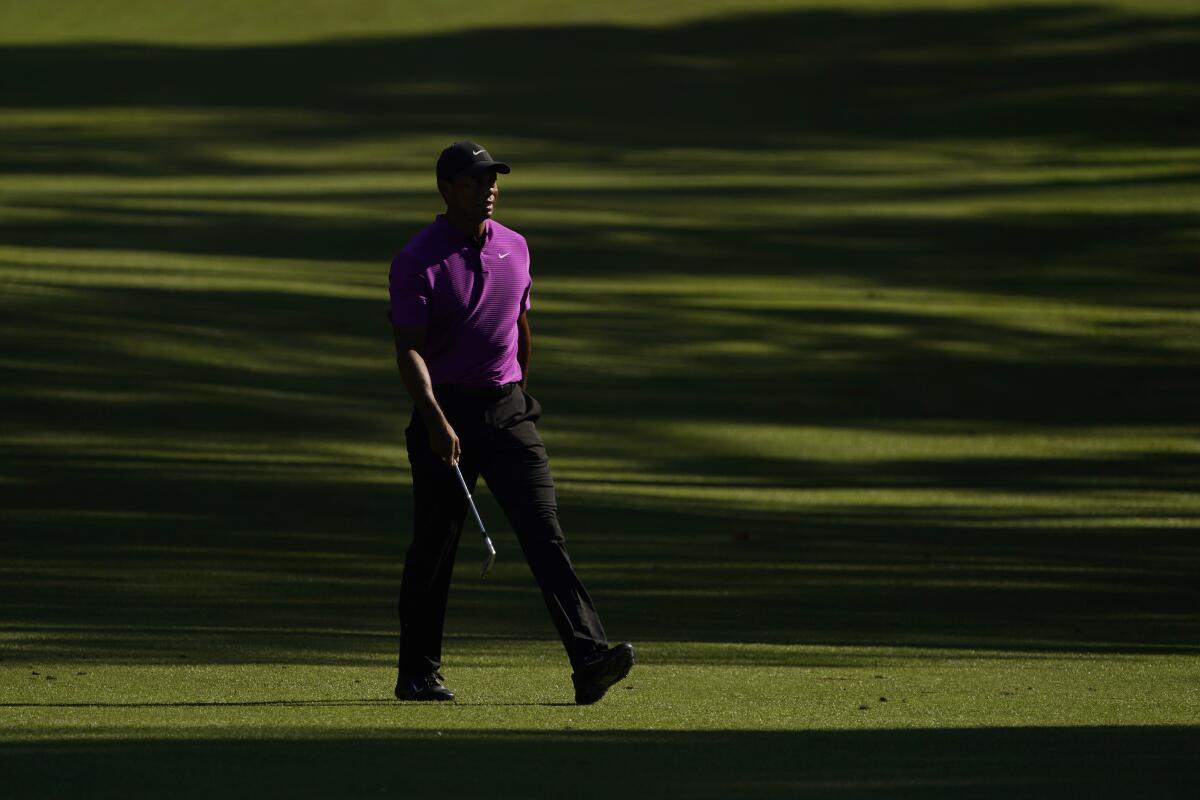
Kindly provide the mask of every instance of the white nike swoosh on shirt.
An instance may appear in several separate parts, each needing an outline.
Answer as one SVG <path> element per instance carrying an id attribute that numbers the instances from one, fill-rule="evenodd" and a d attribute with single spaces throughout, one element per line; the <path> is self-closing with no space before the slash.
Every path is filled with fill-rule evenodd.
<path id="1" fill-rule="evenodd" d="M 506 253 L 500 254 L 499 253 L 498 258 L 503 259 L 509 256 L 511 254 L 507 252 Z"/>

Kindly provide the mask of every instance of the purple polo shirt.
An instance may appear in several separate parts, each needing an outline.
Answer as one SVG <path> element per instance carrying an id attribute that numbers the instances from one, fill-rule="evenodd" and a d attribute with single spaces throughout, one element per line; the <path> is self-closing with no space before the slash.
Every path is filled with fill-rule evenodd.
<path id="1" fill-rule="evenodd" d="M 438 214 L 434 222 L 417 233 L 391 263 L 390 274 L 390 314 L 393 325 L 426 327 L 426 342 L 421 352 L 434 385 L 453 384 L 475 387 L 497 386 L 522 380 L 522 373 L 516 357 L 518 336 L 517 320 L 521 312 L 530 309 L 530 281 L 528 244 L 521 235 L 490 219 L 486 221 L 483 248 Z"/>

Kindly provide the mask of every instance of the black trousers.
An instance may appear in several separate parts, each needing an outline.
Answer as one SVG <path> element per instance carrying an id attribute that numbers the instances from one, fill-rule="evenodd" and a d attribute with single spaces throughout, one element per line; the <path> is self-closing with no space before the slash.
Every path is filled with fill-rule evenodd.
<path id="1" fill-rule="evenodd" d="M 481 474 L 512 526 L 573 667 L 587 655 L 607 647 L 607 640 L 595 606 L 571 565 L 558 519 L 555 491 L 546 450 L 534 424 L 541 414 L 541 405 L 516 384 L 484 390 L 435 386 L 435 397 L 461 442 L 460 468 L 471 491 Z M 415 411 L 405 437 L 412 471 L 414 510 L 413 538 L 405 559 L 399 603 L 400 629 L 399 670 L 402 675 L 423 675 L 440 669 L 444 620 L 452 570 L 468 507 L 453 469 L 432 452 L 425 423 Z"/>

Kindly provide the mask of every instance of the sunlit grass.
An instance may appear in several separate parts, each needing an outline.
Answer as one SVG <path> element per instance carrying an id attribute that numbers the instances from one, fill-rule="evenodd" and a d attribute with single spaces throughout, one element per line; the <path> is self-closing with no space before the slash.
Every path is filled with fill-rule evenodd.
<path id="1" fill-rule="evenodd" d="M 835 150 L 812 149 L 769 162 L 741 152 L 694 151 L 622 153 L 622 162 L 589 168 L 585 181 L 577 170 L 539 166 L 536 154 L 551 148 L 549 143 L 532 141 L 508 147 L 519 170 L 501 180 L 504 189 L 520 200 L 505 211 L 516 221 L 550 228 L 582 224 L 656 228 L 737 227 L 768 217 L 790 219 L 946 217 L 952 219 L 1000 213 L 1194 213 L 1200 200 L 1200 184 L 1192 167 L 1200 154 L 1194 149 L 1144 150 L 1081 150 L 1069 144 L 1031 143 L 1028 149 L 1009 144 L 938 142 L 906 147 L 866 140 Z M 219 143 L 207 145 L 194 156 L 228 164 L 230 174 L 211 176 L 182 174 L 158 177 L 112 174 L 10 174 L 0 177 L 0 214 L 20 218 L 34 199 L 46 207 L 34 211 L 84 219 L 103 208 L 154 215 L 169 212 L 225 213 L 257 216 L 342 218 L 420 221 L 408 204 L 434 195 L 427 159 L 414 163 L 402 155 L 437 150 L 439 142 L 422 140 L 308 145 L 281 144 L 269 159 L 243 152 L 235 139 L 226 155 Z M 690 194 L 685 214 L 659 205 L 658 191 L 665 187 Z M 168 115 L 159 124 L 182 133 L 190 129 L 189 122 Z M 79 139 L 87 139 L 92 114 L 81 110 Z M 1175 177 L 1178 188 L 1164 193 L 1155 180 Z M 163 133 L 138 129 L 121 135 L 155 139 Z M 732 205 L 722 192 L 744 191 L 748 194 Z M 663 170 L 673 157 L 688 174 Z M 397 195 L 408 195 L 403 211 L 389 204 Z M 253 174 L 233 174 L 246 163 L 257 166 Z M 363 147 L 360 165 L 345 161 Z M 287 152 L 295 153 L 294 163 L 281 163 Z M 26 135 L 38 138 L 38 127 L 33 124 Z M 563 191 L 570 203 L 558 202 Z"/>
<path id="2" fill-rule="evenodd" d="M 0 706 L 13 725 L 0 732 L 5 742 L 143 736 L 187 739 L 219 731 L 223 737 L 332 736 L 354 732 L 386 734 L 387 729 L 469 730 L 761 730 L 1090 725 L 1192 724 L 1200 710 L 1191 687 L 1200 669 L 1200 660 L 1147 655 L 1098 658 L 962 650 L 744 645 L 652 641 L 641 648 L 642 662 L 602 705 L 582 708 L 568 704 L 571 687 L 559 654 L 542 642 L 476 641 L 445 670 L 460 699 L 451 706 L 399 705 L 389 698 L 391 686 L 382 667 L 389 654 L 377 651 L 378 664 L 351 666 L 258 663 L 121 666 L 83 660 L 0 667 Z"/>
<path id="3" fill-rule="evenodd" d="M 205 44 L 279 43 L 401 34 L 426 34 L 475 29 L 500 29 L 527 25 L 531 19 L 542 25 L 624 25 L 655 26 L 684 22 L 723 13 L 757 13 L 829 8 L 828 0 L 674 0 L 650 4 L 629 0 L 563 3 L 552 0 L 526 0 L 477 3 L 464 8 L 428 0 L 350 0 L 334 8 L 317 0 L 283 3 L 278 0 L 258 0 L 252 3 L 213 0 L 202 13 L 185 0 L 125 0 L 87 4 L 61 3 L 36 12 L 20 4 L 6 5 L 0 18 L 1 43 L 106 41 Z M 995 7 L 995 0 L 922 0 L 913 3 L 896 0 L 839 0 L 837 8 L 854 12 L 917 10 L 967 11 Z M 1090 5 L 1104 13 L 1124 10 L 1168 16 L 1187 14 L 1187 4 L 1171 0 L 1108 0 Z M 1040 0 L 1009 0 L 1010 7 L 1045 6 Z"/>
<path id="4" fill-rule="evenodd" d="M 94 67 L 96 91 L 58 99 L 51 89 L 0 107 L 0 737 L 18 788 L 52 758 L 64 782 L 91 759 L 186 797 L 179 753 L 207 753 L 247 794 L 270 795 L 289 785 L 270 770 L 320 765 L 309 790 L 331 796 L 413 790 L 413 770 L 397 753 L 454 766 L 446 796 L 509 796 L 507 780 L 561 776 L 549 763 L 659 779 L 650 795 L 780 797 L 893 788 L 1025 797 L 1023 757 L 1045 750 L 1032 782 L 1061 788 L 1094 773 L 1100 756 L 1062 761 L 1057 745 L 1079 732 L 1115 732 L 1108 755 L 1161 750 L 1156 731 L 1186 753 L 1151 761 L 1168 782 L 1190 775 L 1200 673 L 1195 607 L 1199 432 L 1193 396 L 1200 330 L 1191 266 L 1199 254 L 1200 153 L 1167 114 L 1196 96 L 1181 58 L 1157 60 L 1196 37 L 1185 2 L 15 3 L 0 9 L 0 43 L 15 62 L 54 82 L 46 62 Z M 396 596 L 412 508 L 404 443 L 410 405 L 396 373 L 384 314 L 392 253 L 439 210 L 431 167 L 440 147 L 459 135 L 478 138 L 515 167 L 503 179 L 498 219 L 528 236 L 534 257 L 532 391 L 552 461 L 567 542 L 615 640 L 633 639 L 639 665 L 593 709 L 572 706 L 569 671 L 502 510 L 481 482 L 476 495 L 500 559 L 485 582 L 469 523 L 459 548 L 444 669 L 461 702 L 446 708 L 392 701 Z M 499 47 L 496 65 L 414 71 L 403 59 L 483 38 Z M 505 50 L 508 26 L 547 26 L 522 39 L 534 70 Z M 141 83 L 110 94 L 128 59 L 143 59 Z M 945 748 L 915 732 L 985 736 Z M 496 751 L 493 782 L 462 769 Z M 722 28 L 750 30 L 746 43 L 781 33 L 762 54 Z"/>
<path id="5" fill-rule="evenodd" d="M 379 296 L 381 266 L 360 263 L 267 259 L 247 257 L 214 257 L 146 250 L 110 250 L 100 251 L 53 248 L 22 248 L 0 245 L 0 280 L 6 284 L 78 287 L 122 287 L 133 289 L 264 291 L 364 299 Z"/>

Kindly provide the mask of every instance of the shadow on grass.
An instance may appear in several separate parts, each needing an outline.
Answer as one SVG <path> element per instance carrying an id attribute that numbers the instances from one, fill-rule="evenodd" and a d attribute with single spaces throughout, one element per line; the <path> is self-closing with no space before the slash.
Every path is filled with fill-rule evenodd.
<path id="1" fill-rule="evenodd" d="M 201 649 L 207 659 L 269 658 L 356 663 L 387 653 L 408 516 L 401 431 L 406 410 L 382 318 L 386 259 L 411 232 L 380 222 L 380 208 L 431 218 L 436 196 L 353 182 L 289 194 L 275 185 L 227 187 L 220 179 L 428 173 L 428 143 L 468 134 L 503 142 L 507 160 L 580 178 L 568 191 L 532 181 L 512 202 L 535 249 L 535 310 L 534 390 L 547 406 L 546 429 L 583 434 L 556 453 L 633 464 L 561 482 L 571 548 L 615 635 L 625 638 L 1193 652 L 1200 624 L 1194 451 L 1091 457 L 961 455 L 825 462 L 818 455 L 770 456 L 701 444 L 683 455 L 654 426 L 677 421 L 913 431 L 937 424 L 969 436 L 977 429 L 1195 428 L 1200 385 L 1194 357 L 1195 217 L 1164 202 L 1196 181 L 1169 153 L 1194 144 L 1190 110 L 1197 17 L 1158 19 L 1087 6 L 1044 6 L 973 11 L 768 13 L 655 29 L 572 27 L 280 47 L 4 47 L 6 75 L 0 165 L 12 194 L 0 223 L 5 294 L 2 604 L 24 656 L 167 660 Z M 510 539 L 495 582 L 456 587 L 450 628 L 466 635 L 545 637 L 550 629 Z M 726 485 L 754 489 L 975 492 L 951 503 L 794 504 L 783 510 L 730 498 L 699 502 L 651 492 Z M 954 213 L 983 197 L 1006 202 L 1055 191 L 1083 191 L 1105 214 L 1027 209 Z M 252 267 L 221 267 L 230 255 L 253 261 L 272 288 L 220 288 Z M 692 188 L 668 182 L 718 167 L 743 185 Z M 588 185 L 587 178 L 641 170 L 660 176 L 652 186 Z M 302 293 L 285 293 L 298 259 L 329 270 Z M 27 256 L 63 247 L 97 261 L 50 267 Z M 599 224 L 555 222 L 554 210 L 628 214 Z M 761 354 L 688 348 L 731 342 L 763 346 Z M 992 303 L 1031 304 L 1027 314 L 996 319 Z M 302 201 L 335 203 L 340 216 L 300 213 Z M 1060 326 L 1037 324 L 1042 303 L 1066 315 Z M 1124 208 L 1126 191 L 1149 192 L 1157 204 Z M 155 254 L 197 257 L 185 267 L 155 266 Z M 353 155 L 394 136 L 394 155 Z M 828 303 L 812 299 L 824 284 L 849 288 Z M 650 276 L 682 279 L 674 289 L 645 290 Z M 571 292 L 572 281 L 602 280 L 604 289 Z M 1060 177 L 1064 152 L 1081 173 Z M 378 298 L 353 293 L 377 279 Z M 725 280 L 692 292 L 686 280 Z"/>
<path id="2" fill-rule="evenodd" d="M 362 698 L 342 700 L 303 700 L 238 701 L 184 702 L 69 703 L 0 703 L 0 708 L 17 709 L 73 709 L 77 708 L 104 709 L 194 708 L 199 707 L 225 708 L 234 707 L 267 707 L 300 708 L 309 707 L 322 708 L 367 707 L 396 705 L 397 701 L 390 698 Z M 565 702 L 514 703 L 510 702 L 468 702 L 454 701 L 455 705 L 474 707 L 576 707 L 577 703 Z"/>
<path id="3" fill-rule="evenodd" d="M 130 46 L 7 47 L 0 50 L 0 66 L 23 79 L 7 85 L 3 104 L 19 116 L 0 133 L 0 168 L 17 175 L 216 179 L 207 189 L 184 182 L 25 192 L 17 180 L 12 209 L 24 212 L 0 227 L 10 245 L 384 262 L 410 233 L 381 222 L 379 211 L 396 206 L 423 216 L 435 197 L 431 181 L 418 192 L 346 184 L 294 192 L 220 184 L 221 178 L 429 172 L 436 141 L 470 132 L 502 141 L 513 164 L 556 168 L 579 179 L 573 187 L 521 189 L 511 209 L 624 211 L 630 219 L 558 224 L 534 212 L 522 229 L 533 240 L 539 275 L 644 275 L 648 265 L 667 273 L 852 275 L 896 284 L 1082 299 L 1092 297 L 1183 305 L 1196 248 L 1178 234 L 1192 225 L 1190 211 L 1119 212 L 1121 192 L 1133 188 L 1168 198 L 1195 185 L 1194 158 L 1174 164 L 1163 151 L 1194 144 L 1189 95 L 1196 76 L 1189 57 L 1200 35 L 1197 16 L 1145 17 L 1099 6 L 1047 4 L 1041 7 L 857 12 L 826 10 L 743 15 L 657 28 L 571 26 L 289 46 L 201 48 Z M 1091 192 L 1085 213 L 960 213 L 972 198 L 1044 193 L 1057 189 Z M 712 169 L 743 178 L 740 186 L 688 188 L 666 178 L 634 189 L 590 184 L 589 176 L 641 171 L 685 177 Z M 356 203 L 339 216 L 294 210 L 303 201 Z M 747 205 L 752 209 L 750 230 L 721 222 Z M 908 213 L 930 199 L 950 204 L 930 215 Z M 676 213 L 700 218 L 685 226 L 670 221 Z"/>
<path id="4" fill-rule="evenodd" d="M 130 741 L 49 740 L 6 745 L 0 755 L 8 786 L 19 792 L 34 791 L 40 796 L 64 797 L 86 784 L 89 796 L 258 797 L 283 793 L 299 797 L 436 796 L 463 798 L 540 797 L 567 791 L 581 798 L 609 798 L 616 792 L 629 797 L 768 798 L 806 796 L 877 797 L 882 794 L 929 797 L 1192 797 L 1200 786 L 1193 765 L 1200 729 L 1167 727 L 818 731 L 779 732 L 515 731 L 490 734 L 466 731 L 404 730 L 399 712 L 397 728 L 310 740 L 156 739 L 152 730 Z"/>
<path id="5" fill-rule="evenodd" d="M 816 10 L 726 16 L 679 25 L 647 28 L 604 26 L 539 27 L 289 46 L 198 48 L 123 46 L 6 47 L 0 53 L 6 72 L 24 77 L 6 86 L 5 103 L 16 108 L 156 108 L 213 112 L 216 120 L 196 119 L 193 136 L 163 136 L 154 151 L 140 150 L 108 129 L 98 130 L 88 145 L 74 147 L 70 128 L 44 139 L 8 133 L 8 166 L 47 172 L 113 167 L 146 174 L 212 173 L 213 128 L 241 141 L 328 140 L 387 130 L 436 134 L 463 126 L 512 139 L 541 137 L 562 142 L 570 156 L 592 148 L 607 156 L 640 147 L 737 147 L 749 151 L 793 146 L 798 137 L 822 136 L 829 140 L 871 132 L 892 138 L 990 138 L 1044 137 L 1134 143 L 1194 142 L 1182 112 L 1190 97 L 1191 77 L 1185 69 L 1200 26 L 1195 16 L 1145 17 L 1096 5 L 1047 5 L 1040 7 L 855 12 Z M 225 174 L 245 174 L 256 169 L 254 161 L 224 164 Z M 297 130 L 289 113 L 304 112 L 308 125 Z M 237 113 L 274 111 L 240 120 Z"/>
<path id="6" fill-rule="evenodd" d="M 1195 522 L 1101 523 L 1092 528 L 1056 528 L 1053 519 L 1004 519 L 901 508 L 830 509 L 791 514 L 635 506 L 573 502 L 563 510 L 572 553 L 615 638 L 643 641 L 759 642 L 1133 653 L 1194 653 L 1200 626 L 1195 607 Z M 316 483 L 303 486 L 304 502 L 289 492 L 239 505 L 234 522 L 179 522 L 143 521 L 40 523 L 32 527 L 46 538 L 25 542 L 7 558 L 22 571 L 9 576 L 2 595 L 16 625 L 5 632 L 9 660 L 138 663 L 277 662 L 388 665 L 393 661 L 395 597 L 406 533 L 400 518 L 393 530 L 380 529 L 378 520 L 402 513 L 402 496 L 375 489 L 330 490 Z M 500 560 L 488 582 L 478 582 L 470 540 L 462 546 L 448 624 L 451 652 L 460 655 L 478 646 L 471 638 L 554 639 L 542 603 L 509 532 L 493 524 Z M 347 539 L 329 514 L 324 522 L 315 512 L 325 504 L 353 507 L 363 524 Z M 745 653 L 713 651 L 713 663 L 741 663 Z M 271 511 L 276 502 L 298 510 L 282 519 Z M 181 499 L 164 492 L 164 504 Z"/>
<path id="7" fill-rule="evenodd" d="M 395 704 L 395 699 L 364 698 L 352 700 L 282 700 L 258 701 L 164 702 L 90 703 L 2 703 L 0 707 L 7 708 L 50 708 L 61 709 L 84 708 L 120 709 L 177 708 L 212 707 L 216 708 L 235 707 L 347 707 Z M 524 704 L 528 705 L 544 705 L 542 704 Z"/>

